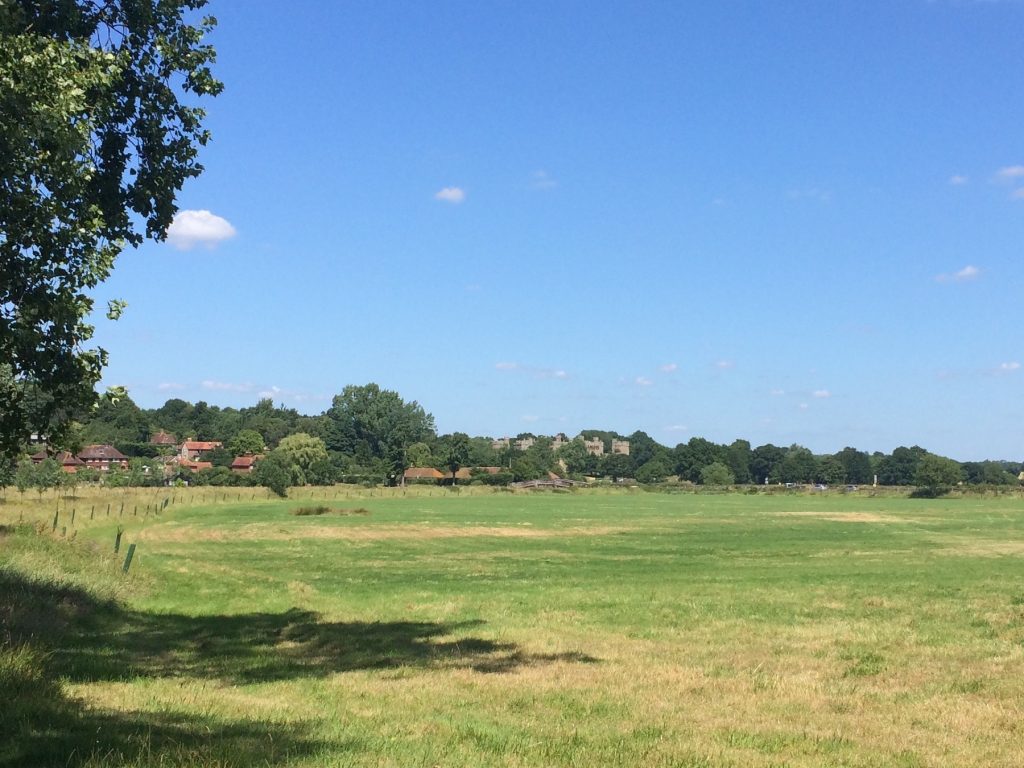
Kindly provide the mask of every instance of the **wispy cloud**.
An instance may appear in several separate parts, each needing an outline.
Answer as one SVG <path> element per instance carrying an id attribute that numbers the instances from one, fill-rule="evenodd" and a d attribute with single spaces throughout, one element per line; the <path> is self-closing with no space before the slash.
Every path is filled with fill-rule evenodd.
<path id="1" fill-rule="evenodd" d="M 715 362 L 715 367 L 720 370 L 725 370 L 732 369 L 736 364 L 732 361 L 723 359 Z"/>
<path id="2" fill-rule="evenodd" d="M 459 187 L 445 187 L 435 193 L 434 198 L 436 200 L 454 204 L 460 204 L 466 199 L 466 191 Z"/>
<path id="3" fill-rule="evenodd" d="M 187 251 L 199 245 L 211 248 L 236 235 L 236 230 L 227 220 L 206 210 L 182 210 L 176 214 L 166 232 L 167 241 L 177 249 Z"/>
<path id="4" fill-rule="evenodd" d="M 960 283 L 972 281 L 978 278 L 982 271 L 977 267 L 973 265 L 968 265 L 963 268 L 953 273 L 945 273 L 935 276 L 936 282 L 951 282 Z"/>
<path id="5" fill-rule="evenodd" d="M 820 399 L 826 399 L 831 397 L 831 392 L 826 389 L 820 389 L 812 392 L 812 397 Z"/>
<path id="6" fill-rule="evenodd" d="M 948 183 L 954 186 L 966 185 L 969 181 L 969 177 L 965 175 L 955 174 L 949 178 Z"/>
<path id="7" fill-rule="evenodd" d="M 161 391 L 177 391 L 185 389 L 185 385 L 179 383 L 173 382 L 165 382 L 158 384 L 157 389 Z"/>
<path id="8" fill-rule="evenodd" d="M 643 387 L 648 387 L 652 385 L 653 381 L 645 376 L 639 376 L 634 379 L 634 383 L 638 386 Z"/>
<path id="9" fill-rule="evenodd" d="M 216 380 L 203 380 L 200 385 L 203 389 L 215 391 L 244 392 L 250 392 L 256 389 L 255 385 L 249 382 L 239 383 L 218 381 Z"/>
<path id="10" fill-rule="evenodd" d="M 495 369 L 500 371 L 517 372 L 531 375 L 535 378 L 540 379 L 546 379 L 565 380 L 569 378 L 569 374 L 566 370 L 559 368 L 550 368 L 521 364 L 517 362 L 507 361 L 495 363 Z"/>
<path id="11" fill-rule="evenodd" d="M 552 189 L 558 187 L 558 182 L 545 170 L 539 169 L 531 172 L 531 187 L 535 189 L 542 190 Z"/>
<path id="12" fill-rule="evenodd" d="M 769 394 L 775 397 L 784 396 L 786 393 L 784 389 L 778 388 L 771 389 Z"/>
<path id="13" fill-rule="evenodd" d="M 997 372 L 1002 373 L 1008 373 L 1020 370 L 1021 368 L 1021 363 L 1014 361 L 1009 362 L 1005 362 L 1001 363 L 998 367 Z"/>
<path id="14" fill-rule="evenodd" d="M 1012 166 L 1007 166 L 1000 169 L 995 173 L 995 177 L 999 180 L 1004 181 L 1013 181 L 1019 179 L 1024 179 L 1024 165 L 1014 165 Z"/>
<path id="15" fill-rule="evenodd" d="M 689 431 L 688 426 L 683 424 L 675 424 L 664 427 L 663 431 L 668 432 L 674 433 L 687 432 Z"/>
<path id="16" fill-rule="evenodd" d="M 660 371 L 666 373 L 671 373 L 677 371 L 679 367 L 677 363 L 672 362 L 661 365 L 659 368 Z"/>
<path id="17" fill-rule="evenodd" d="M 805 402 L 803 402 L 798 405 L 799 410 L 809 410 L 809 405 Z"/>

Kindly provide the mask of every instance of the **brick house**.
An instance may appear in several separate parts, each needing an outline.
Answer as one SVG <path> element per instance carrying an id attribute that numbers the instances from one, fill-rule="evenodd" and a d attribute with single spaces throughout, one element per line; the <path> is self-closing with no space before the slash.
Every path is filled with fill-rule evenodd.
<path id="1" fill-rule="evenodd" d="M 85 466 L 104 472 L 117 468 L 128 469 L 128 457 L 110 445 L 95 444 L 87 446 L 77 456 Z"/>

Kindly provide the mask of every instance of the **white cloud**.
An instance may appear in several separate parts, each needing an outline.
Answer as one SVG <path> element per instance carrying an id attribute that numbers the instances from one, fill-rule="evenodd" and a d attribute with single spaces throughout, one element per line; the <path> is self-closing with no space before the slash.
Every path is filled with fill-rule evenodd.
<path id="1" fill-rule="evenodd" d="M 434 196 L 435 200 L 456 204 L 460 204 L 465 200 L 466 194 L 462 188 L 456 187 L 445 187 L 438 191 Z"/>
<path id="2" fill-rule="evenodd" d="M 529 414 L 522 416 L 522 421 L 530 423 L 537 422 L 540 418 L 536 415 Z"/>
<path id="3" fill-rule="evenodd" d="M 1024 178 L 1024 165 L 1014 165 L 1005 167 L 998 170 L 995 175 L 999 180 L 1010 181 L 1016 179 Z"/>
<path id="4" fill-rule="evenodd" d="M 634 383 L 639 386 L 643 387 L 647 387 L 653 384 L 652 380 L 646 377 L 642 376 L 635 377 Z"/>
<path id="5" fill-rule="evenodd" d="M 678 364 L 674 363 L 668 363 L 660 366 L 659 369 L 661 371 L 667 373 L 675 372 L 679 368 Z"/>
<path id="6" fill-rule="evenodd" d="M 495 369 L 503 371 L 519 372 L 529 374 L 538 379 L 546 379 L 567 380 L 569 376 L 568 372 L 563 369 L 539 367 L 521 364 L 516 362 L 504 361 L 495 364 Z"/>
<path id="7" fill-rule="evenodd" d="M 1015 190 L 1010 196 L 1014 199 L 1024 199 L 1024 187 Z"/>
<path id="8" fill-rule="evenodd" d="M 680 432 L 689 432 L 687 425 L 679 424 L 674 424 L 676 425 L 671 425 L 664 428 L 664 431 L 677 433 Z"/>
<path id="9" fill-rule="evenodd" d="M 820 399 L 825 399 L 831 397 L 830 391 L 826 389 L 820 389 L 812 392 L 812 397 Z"/>
<path id="10" fill-rule="evenodd" d="M 778 388 L 774 388 L 769 391 L 771 396 L 781 396 L 786 395 L 785 390 Z"/>
<path id="11" fill-rule="evenodd" d="M 1019 370 L 1021 367 L 1021 363 L 1014 361 L 1010 362 L 1004 362 L 1000 364 L 999 369 L 1000 372 L 1010 372 Z"/>
<path id="12" fill-rule="evenodd" d="M 239 383 L 225 382 L 213 380 L 203 380 L 200 386 L 204 389 L 216 391 L 247 392 L 253 391 L 256 387 L 251 383 Z"/>
<path id="13" fill-rule="evenodd" d="M 166 232 L 166 239 L 178 250 L 190 250 L 199 244 L 211 249 L 221 242 L 236 236 L 236 230 L 227 220 L 206 210 L 182 210 L 177 213 Z"/>
<path id="14" fill-rule="evenodd" d="M 531 187 L 538 190 L 551 189 L 557 187 L 558 183 L 547 171 L 540 169 L 531 172 Z"/>
<path id="15" fill-rule="evenodd" d="M 733 368 L 735 364 L 731 361 L 727 360 L 720 360 L 715 363 L 715 367 L 721 370 L 725 370 Z"/>
<path id="16" fill-rule="evenodd" d="M 176 391 L 185 389 L 185 386 L 182 384 L 174 382 L 165 382 L 158 385 L 157 389 L 161 391 Z"/>
<path id="17" fill-rule="evenodd" d="M 800 410 L 807 410 L 810 406 L 806 403 L 800 403 L 798 407 L 799 407 Z"/>
<path id="18" fill-rule="evenodd" d="M 970 179 L 965 175 L 954 174 L 949 178 L 948 183 L 955 186 L 967 184 Z"/>
<path id="19" fill-rule="evenodd" d="M 981 270 L 977 267 L 972 265 L 968 265 L 953 274 L 944 273 L 936 276 L 936 281 L 941 282 L 956 282 L 960 283 L 974 280 L 981 274 Z"/>

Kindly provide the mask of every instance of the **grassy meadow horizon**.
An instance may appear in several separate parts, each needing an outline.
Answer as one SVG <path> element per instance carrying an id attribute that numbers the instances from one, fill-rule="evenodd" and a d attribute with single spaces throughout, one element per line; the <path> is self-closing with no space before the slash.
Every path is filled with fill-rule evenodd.
<path id="1" fill-rule="evenodd" d="M 884 493 L 658 493 L 625 488 L 535 493 L 439 488 L 373 489 L 296 488 L 291 499 L 270 499 L 262 489 L 80 489 L 75 500 L 8 493 L 0 508 L 0 580 L 9 599 L 0 640 L 0 678 L 14 694 L 0 702 L 0 766 L 381 766 L 436 765 L 513 766 L 1015 766 L 1024 763 L 1024 582 L 1024 512 L 1019 491 L 920 500 Z M 129 573 L 122 573 L 126 547 L 136 545 Z"/>

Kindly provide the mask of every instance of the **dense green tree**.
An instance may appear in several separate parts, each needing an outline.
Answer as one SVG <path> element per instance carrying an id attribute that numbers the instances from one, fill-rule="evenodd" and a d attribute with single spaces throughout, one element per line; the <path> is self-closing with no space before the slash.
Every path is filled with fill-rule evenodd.
<path id="1" fill-rule="evenodd" d="M 437 461 L 436 468 L 451 475 L 452 483 L 456 483 L 455 473 L 469 462 L 470 454 L 469 436 L 464 433 L 457 432 L 452 434 L 442 436 L 438 439 L 435 451 L 435 456 Z"/>
<path id="2" fill-rule="evenodd" d="M 267 488 L 283 499 L 287 494 L 287 490 L 292 484 L 292 466 L 289 460 L 275 449 L 266 456 L 256 465 L 252 475 L 253 480 L 256 484 Z"/>
<path id="3" fill-rule="evenodd" d="M 435 439 L 434 419 L 415 401 L 407 403 L 395 392 L 383 389 L 372 383 L 362 386 L 346 386 L 342 393 L 334 397 L 332 404 L 326 415 L 329 420 L 326 442 L 329 448 L 354 457 L 360 464 L 367 465 L 373 459 L 381 460 L 387 465 L 389 473 L 400 475 L 408 465 L 406 451 L 409 446 L 418 442 L 429 442 Z"/>
<path id="4" fill-rule="evenodd" d="M 232 438 L 228 444 L 229 450 L 233 456 L 241 456 L 247 454 L 261 454 L 267 449 L 262 435 L 254 429 L 242 429 Z"/>
<path id="5" fill-rule="evenodd" d="M 310 469 L 319 462 L 327 462 L 329 457 L 326 446 L 322 439 L 303 433 L 298 433 L 282 438 L 274 452 L 288 464 L 292 473 L 292 485 L 303 485 L 307 483 Z"/>
<path id="6" fill-rule="evenodd" d="M 844 468 L 845 482 L 853 484 L 867 484 L 873 481 L 873 472 L 870 458 L 867 453 L 851 447 L 846 447 L 835 456 Z"/>
<path id="7" fill-rule="evenodd" d="M 101 398 L 82 427 L 82 439 L 86 444 L 143 443 L 149 439 L 151 428 L 148 417 L 132 400 L 127 394 L 116 398 Z"/>
<path id="8" fill-rule="evenodd" d="M 929 453 L 924 453 L 917 462 L 914 477 L 914 484 L 926 492 L 922 495 L 935 496 L 946 493 L 962 480 L 961 466 L 954 460 Z"/>
<path id="9" fill-rule="evenodd" d="M 646 433 L 638 430 L 633 433 L 626 438 L 630 444 L 630 458 L 634 466 L 634 471 L 641 466 L 655 459 L 668 459 L 669 452 L 667 448 L 658 443 Z"/>
<path id="10" fill-rule="evenodd" d="M 682 478 L 697 483 L 701 482 L 701 471 L 704 467 L 716 462 L 728 465 L 728 457 L 724 447 L 701 437 L 693 437 L 685 445 L 681 444 L 677 446 L 674 452 L 676 474 Z"/>
<path id="11" fill-rule="evenodd" d="M 229 468 L 233 462 L 234 454 L 229 450 L 223 447 L 219 447 L 204 453 L 201 460 L 209 462 L 215 467 L 222 467 Z"/>
<path id="12" fill-rule="evenodd" d="M 598 466 L 600 473 L 604 476 L 616 481 L 620 479 L 632 477 L 635 470 L 632 462 L 628 456 L 617 454 L 606 454 L 601 458 Z"/>
<path id="13" fill-rule="evenodd" d="M 45 433 L 58 445 L 73 414 L 91 407 L 106 356 L 104 349 L 87 347 L 94 331 L 88 320 L 93 308 L 92 291 L 108 277 L 124 244 L 138 246 L 146 237 L 162 240 L 175 212 L 175 196 L 186 180 L 203 170 L 196 160 L 198 147 L 209 139 L 192 96 L 217 94 L 221 87 L 208 70 L 215 53 L 202 39 L 215 23 L 210 17 L 193 26 L 185 21 L 205 0 L 71 0 L 40 2 L 0 2 L 0 275 L 0 359 L 10 374 L 0 381 L 0 454 L 14 455 L 32 430 Z M 40 413 L 29 407 L 29 390 L 38 390 L 51 396 Z M 106 314 L 116 320 L 125 303 L 112 300 Z"/>
<path id="14" fill-rule="evenodd" d="M 724 463 L 719 461 L 715 461 L 702 467 L 700 471 L 700 482 L 705 485 L 714 486 L 725 486 L 733 484 L 735 478 L 730 468 Z"/>
<path id="15" fill-rule="evenodd" d="M 571 475 L 592 475 L 597 473 L 598 458 L 588 453 L 581 438 L 575 438 L 560 447 L 556 453 L 556 460 L 560 460 L 565 463 L 567 473 Z"/>
<path id="16" fill-rule="evenodd" d="M 773 483 L 780 482 L 779 475 L 779 470 L 786 455 L 786 449 L 769 443 L 758 447 L 752 451 L 751 460 L 751 471 L 753 481 L 758 484 Z"/>
<path id="17" fill-rule="evenodd" d="M 918 446 L 914 446 L 910 448 L 900 447 L 893 450 L 892 454 L 881 459 L 878 466 L 878 472 L 879 482 L 883 485 L 910 485 L 914 484 L 918 463 L 927 452 Z"/>
<path id="18" fill-rule="evenodd" d="M 424 442 L 417 442 L 410 445 L 406 452 L 406 460 L 409 467 L 434 467 L 441 463 L 439 459 L 435 458 L 430 446 Z"/>
<path id="19" fill-rule="evenodd" d="M 787 451 L 778 469 L 779 480 L 784 483 L 810 483 L 814 481 L 818 471 L 818 462 L 810 450 L 804 447 L 794 444 Z"/>
<path id="20" fill-rule="evenodd" d="M 746 484 L 751 482 L 752 478 L 751 466 L 753 455 L 749 440 L 737 439 L 726 448 L 726 462 L 734 477 L 734 482 L 738 484 Z"/>
<path id="21" fill-rule="evenodd" d="M 845 467 L 838 457 L 834 455 L 827 455 L 822 457 L 818 460 L 817 471 L 815 481 L 828 485 L 841 485 L 847 480 Z"/>
<path id="22" fill-rule="evenodd" d="M 635 473 L 637 481 L 644 484 L 659 483 L 665 481 L 671 474 L 671 470 L 665 458 L 655 457 L 638 467 Z"/>

